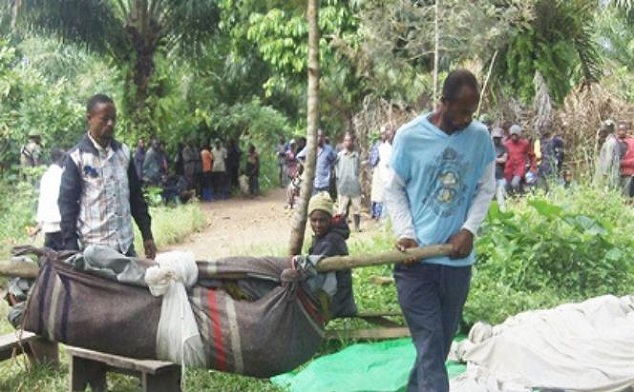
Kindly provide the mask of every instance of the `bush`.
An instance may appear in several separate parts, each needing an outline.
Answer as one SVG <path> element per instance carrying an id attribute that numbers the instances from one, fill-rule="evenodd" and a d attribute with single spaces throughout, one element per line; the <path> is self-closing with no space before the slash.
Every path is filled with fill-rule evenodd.
<path id="1" fill-rule="evenodd" d="M 634 227 L 634 214 L 619 195 L 605 193 L 585 186 L 571 193 L 556 189 L 550 196 L 536 195 L 512 203 L 510 212 L 501 212 L 494 203 L 491 208 L 477 243 L 478 262 L 474 268 L 471 293 L 465 309 L 465 321 L 470 324 L 480 319 L 496 324 L 509 316 L 525 310 L 554 306 L 563 302 L 578 301 L 604 294 L 623 295 L 634 291 L 634 277 L 630 254 L 634 242 L 629 234 Z"/>
<path id="2" fill-rule="evenodd" d="M 0 252 L 2 252 L 3 258 L 7 257 L 10 249 L 14 246 L 28 242 L 28 238 L 27 228 L 35 226 L 35 217 L 37 206 L 37 202 L 38 188 L 34 186 L 36 177 L 28 176 L 29 180 L 16 182 L 0 181 L 0 198 L 3 202 L 0 205 L 0 214 L 3 218 L 2 225 L 0 225 Z M 33 168 L 37 171 L 41 174 L 40 168 Z"/>

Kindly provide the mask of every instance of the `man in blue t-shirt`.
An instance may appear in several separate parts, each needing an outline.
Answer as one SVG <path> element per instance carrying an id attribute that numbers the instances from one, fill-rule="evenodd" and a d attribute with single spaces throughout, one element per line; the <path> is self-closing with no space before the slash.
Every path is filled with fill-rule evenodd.
<path id="1" fill-rule="evenodd" d="M 440 105 L 435 112 L 417 118 L 400 128 L 394 140 L 391 167 L 384 192 L 384 196 L 397 240 L 396 247 L 401 250 L 434 244 L 448 243 L 453 246 L 448 257 L 439 257 L 397 265 L 394 272 L 401 306 L 416 347 L 417 357 L 409 380 L 408 391 L 442 392 L 449 391 L 448 376 L 444 365 L 468 294 L 471 275 L 471 266 L 475 260 L 473 248 L 475 234 L 484 218 L 495 191 L 495 156 L 492 142 L 486 127 L 472 118 L 479 101 L 479 87 L 475 76 L 466 70 L 457 70 L 450 73 L 444 83 Z"/>
<path id="2" fill-rule="evenodd" d="M 337 159 L 337 154 L 331 146 L 325 142 L 326 138 L 323 130 L 319 129 L 317 137 L 317 154 L 314 180 L 313 185 L 313 195 L 322 192 L 329 192 L 330 182 L 333 169 Z M 303 164 L 307 155 L 307 145 L 298 153 L 297 158 Z"/>

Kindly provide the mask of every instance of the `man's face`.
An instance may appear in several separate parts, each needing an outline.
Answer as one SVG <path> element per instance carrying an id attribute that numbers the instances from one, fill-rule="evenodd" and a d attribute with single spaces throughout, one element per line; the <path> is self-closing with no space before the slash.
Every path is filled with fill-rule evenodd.
<path id="1" fill-rule="evenodd" d="M 322 130 L 319 130 L 317 136 L 317 141 L 319 146 L 323 146 L 323 145 L 325 141 L 325 136 Z"/>
<path id="2" fill-rule="evenodd" d="M 351 150 L 353 145 L 352 137 L 348 135 L 347 134 L 344 138 L 343 143 L 344 147 L 349 150 Z"/>
<path id="3" fill-rule="evenodd" d="M 316 237 L 320 237 L 327 233 L 330 227 L 331 222 L 331 218 L 329 214 L 323 211 L 319 210 L 314 210 L 309 217 L 311 228 Z"/>
<path id="4" fill-rule="evenodd" d="M 617 132 L 617 136 L 620 138 L 624 138 L 627 136 L 629 129 L 628 129 L 629 127 L 625 124 L 619 124 Z"/>
<path id="5" fill-rule="evenodd" d="M 441 108 L 444 125 L 449 129 L 445 130 L 452 132 L 464 129 L 472 122 L 473 116 L 477 109 L 479 97 L 475 91 L 467 86 L 463 86 L 456 99 L 450 101 L 443 99 Z"/>
<path id="6" fill-rule="evenodd" d="M 392 143 L 395 135 L 395 133 L 393 129 L 390 128 L 386 130 L 385 136 L 385 140 L 390 143 Z"/>
<path id="7" fill-rule="evenodd" d="M 98 103 L 87 115 L 90 133 L 96 140 L 106 142 L 110 141 L 113 137 L 116 123 L 116 110 L 114 104 L 110 103 Z"/>
<path id="8" fill-rule="evenodd" d="M 511 140 L 514 142 L 518 142 L 520 138 L 520 136 L 521 135 L 517 134 L 514 133 L 510 135 Z"/>

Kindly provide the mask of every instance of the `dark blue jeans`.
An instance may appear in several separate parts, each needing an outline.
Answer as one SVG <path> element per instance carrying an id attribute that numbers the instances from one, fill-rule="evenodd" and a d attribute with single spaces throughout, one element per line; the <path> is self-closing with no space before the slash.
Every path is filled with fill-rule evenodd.
<path id="1" fill-rule="evenodd" d="M 408 392 L 449 392 L 449 383 L 445 363 L 454 336 L 456 332 L 469 289 L 471 274 L 471 267 L 452 267 L 441 265 L 421 263 L 413 265 L 396 265 L 394 271 L 400 304 L 411 334 L 416 350 L 416 360 L 409 379 Z"/>

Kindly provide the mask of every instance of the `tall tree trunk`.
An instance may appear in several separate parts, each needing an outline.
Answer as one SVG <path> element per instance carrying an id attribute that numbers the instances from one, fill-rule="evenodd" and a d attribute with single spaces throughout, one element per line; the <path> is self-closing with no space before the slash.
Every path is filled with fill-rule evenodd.
<path id="1" fill-rule="evenodd" d="M 292 225 L 289 248 L 289 255 L 301 254 L 306 226 L 308 201 L 312 193 L 315 174 L 317 142 L 316 138 L 319 125 L 319 83 L 320 75 L 319 52 L 319 43 L 320 35 L 318 23 L 319 0 L 308 0 L 307 16 L 309 37 L 308 56 L 308 78 L 307 121 L 307 154 L 303 176 L 300 200 L 297 207 Z"/>
<path id="2" fill-rule="evenodd" d="M 435 29 L 434 42 L 434 58 L 433 81 L 433 106 L 437 103 L 439 98 L 438 95 L 438 87 L 439 65 L 439 48 L 440 38 L 439 15 L 439 4 L 440 0 L 436 0 L 434 8 L 434 25 Z"/>
<path id="3" fill-rule="evenodd" d="M 130 84 L 126 87 L 127 91 L 127 103 L 134 132 L 141 136 L 147 137 L 156 132 L 151 126 L 153 108 L 148 106 L 148 99 L 150 92 L 151 80 L 155 71 L 154 57 L 158 49 L 160 34 L 159 23 L 153 19 L 154 15 L 150 12 L 148 0 L 134 0 L 127 20 L 126 29 L 127 35 L 134 52 L 127 78 Z"/>

